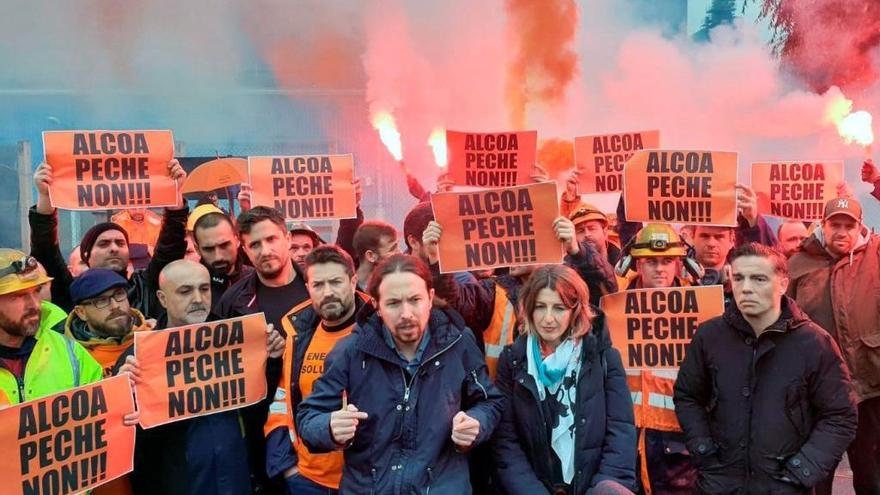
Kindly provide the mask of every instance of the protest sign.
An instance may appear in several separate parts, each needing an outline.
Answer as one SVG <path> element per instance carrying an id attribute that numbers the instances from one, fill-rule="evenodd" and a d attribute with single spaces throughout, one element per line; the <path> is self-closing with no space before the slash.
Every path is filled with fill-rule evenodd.
<path id="1" fill-rule="evenodd" d="M 157 331 L 135 332 L 135 352 L 143 381 L 135 386 L 141 418 L 140 423 L 143 428 L 150 428 L 166 423 L 243 407 L 261 401 L 267 394 L 265 372 L 266 360 L 267 326 L 262 312 L 247 316 Z"/>
<path id="2" fill-rule="evenodd" d="M 553 230 L 552 224 L 559 212 L 555 182 L 545 182 L 524 186 L 468 192 L 436 193 L 431 199 L 435 219 L 443 229 L 439 247 L 439 261 L 441 272 L 448 272 L 534 264 L 560 263 L 562 259 L 562 247 Z"/>
<path id="3" fill-rule="evenodd" d="M 659 131 L 647 131 L 577 137 L 574 139 L 575 161 L 579 175 L 579 181 L 578 192 L 582 194 L 618 192 L 622 190 L 622 182 L 624 166 L 627 160 L 636 152 L 643 149 L 653 149 L 659 147 Z"/>
<path id="4" fill-rule="evenodd" d="M 737 154 L 731 152 L 662 150 L 643 150 L 635 153 L 626 164 L 624 172 L 624 186 L 625 212 L 629 221 L 644 222 L 659 222 L 735 226 L 737 213 L 736 194 Z"/>
<path id="5" fill-rule="evenodd" d="M 174 158 L 174 143 L 171 131 L 47 131 L 43 133 L 44 159 L 52 167 L 53 182 L 49 189 L 51 204 L 57 208 L 76 210 L 95 210 L 175 206 L 178 201 L 177 183 L 170 177 L 168 163 Z"/>
<path id="6" fill-rule="evenodd" d="M 678 287 L 659 289 L 638 289 L 619 292 L 604 296 L 600 300 L 600 306 L 605 315 L 612 341 L 620 352 L 625 369 L 677 369 L 683 359 L 698 325 L 707 320 L 722 314 L 724 310 L 722 285 L 714 286 Z"/>
<path id="7" fill-rule="evenodd" d="M 844 165 L 842 161 L 810 161 L 806 162 L 760 162 L 752 164 L 751 184 L 757 196 L 759 213 L 795 220 L 814 221 L 822 219 L 826 202 L 837 197 L 837 187 L 844 179 Z"/>
<path id="8" fill-rule="evenodd" d="M 133 466 L 135 426 L 123 426 L 123 417 L 135 410 L 129 376 L 120 375 L 91 384 L 5 408 L 0 411 L 0 444 L 7 454 L 4 462 L 0 463 L 0 493 L 34 495 L 79 493 L 110 481 L 131 471 Z"/>
<path id="9" fill-rule="evenodd" d="M 300 221 L 313 219 L 354 218 L 356 214 L 355 192 L 353 182 L 353 158 L 351 154 L 341 155 L 276 156 L 248 157 L 250 183 L 252 187 L 252 204 L 273 207 L 282 212 L 287 219 Z"/>
<path id="10" fill-rule="evenodd" d="M 485 187 L 506 187 L 531 183 L 531 177 L 536 162 L 537 148 L 537 131 L 506 132 L 500 133 L 472 133 L 446 130 L 446 137 L 448 156 L 448 168 L 449 178 L 457 185 Z"/>

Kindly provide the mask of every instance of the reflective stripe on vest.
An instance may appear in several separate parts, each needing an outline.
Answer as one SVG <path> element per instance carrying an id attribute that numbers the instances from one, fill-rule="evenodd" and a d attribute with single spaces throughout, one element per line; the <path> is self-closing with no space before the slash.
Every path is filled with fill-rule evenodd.
<path id="1" fill-rule="evenodd" d="M 637 427 L 664 431 L 677 432 L 681 431 L 675 412 L 673 393 L 674 384 L 677 374 L 677 370 L 665 370 L 649 371 L 627 370 L 627 384 L 630 390 L 634 408 L 635 423 Z M 647 404 L 644 403 L 647 397 Z"/>
<path id="2" fill-rule="evenodd" d="M 483 335 L 485 348 L 486 360 L 489 374 L 493 381 L 496 377 L 498 360 L 504 347 L 513 343 L 516 323 L 515 307 L 510 303 L 506 289 L 495 283 L 495 301 L 491 320 Z"/>

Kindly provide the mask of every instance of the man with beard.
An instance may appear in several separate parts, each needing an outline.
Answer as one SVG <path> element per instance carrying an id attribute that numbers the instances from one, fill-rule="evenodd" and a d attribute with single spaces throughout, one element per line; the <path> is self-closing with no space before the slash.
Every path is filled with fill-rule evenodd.
<path id="1" fill-rule="evenodd" d="M 251 487 L 246 444 L 239 425 L 239 411 L 226 411 L 168 424 L 147 430 L 138 430 L 133 471 L 131 480 L 135 495 L 184 495 L 189 494 L 230 495 L 250 492 Z M 167 322 L 160 321 L 157 327 L 162 329 L 199 324 L 210 320 L 211 283 L 208 271 L 203 265 L 189 260 L 178 260 L 166 266 L 160 274 L 158 299 L 166 310 Z M 130 348 L 124 361 L 120 361 L 119 373 L 131 373 L 133 380 L 137 382 L 141 379 L 138 363 Z M 269 335 L 267 346 L 270 356 L 277 357 L 283 350 L 283 341 L 274 329 Z"/>
<path id="2" fill-rule="evenodd" d="M 69 290 L 71 299 L 75 306 L 65 322 L 63 329 L 65 334 L 83 345 L 104 370 L 104 376 L 111 376 L 115 364 L 124 351 L 133 345 L 133 331 L 148 330 L 151 326 L 140 311 L 130 306 L 127 293 L 128 281 L 113 270 L 101 268 L 92 268 L 73 280 Z"/>
<path id="3" fill-rule="evenodd" d="M 201 258 L 201 262 L 207 269 L 211 277 L 211 283 L 212 307 L 216 308 L 223 294 L 236 282 L 253 271 L 252 267 L 243 263 L 244 256 L 240 254 L 240 242 L 231 219 L 217 207 L 211 204 L 206 204 L 195 208 L 189 218 L 188 222 L 196 248 Z"/>
<path id="4" fill-rule="evenodd" d="M 388 223 L 378 220 L 369 220 L 359 226 L 353 237 L 353 248 L 357 262 L 357 278 L 359 282 L 359 289 L 364 289 L 372 271 L 381 261 L 390 256 L 400 252 L 400 248 L 396 229 Z"/>
<path id="5" fill-rule="evenodd" d="M 270 477 L 284 477 L 288 495 L 302 495 L 336 493 L 339 488 L 343 461 L 341 452 L 312 454 L 294 434 L 293 415 L 300 402 L 310 395 L 314 382 L 323 374 L 325 357 L 338 342 L 352 332 L 357 312 L 369 300 L 367 295 L 356 291 L 357 282 L 352 259 L 345 251 L 334 245 L 323 245 L 312 250 L 305 260 L 310 299 L 292 310 L 282 321 L 287 333 L 287 339 L 283 372 L 265 428 L 267 440 L 267 470 Z"/>
<path id="6" fill-rule="evenodd" d="M 298 222 L 290 225 L 289 230 L 290 234 L 291 258 L 301 271 L 305 272 L 306 268 L 305 260 L 309 253 L 318 246 L 325 244 L 320 237 L 310 226 L 304 223 Z"/>
<path id="7" fill-rule="evenodd" d="M 312 392 L 296 409 L 296 427 L 300 438 L 311 453 L 342 452 L 344 459 L 340 493 L 432 493 L 438 495 L 471 493 L 466 452 L 490 438 L 500 418 L 503 401 L 501 395 L 490 382 L 484 361 L 473 335 L 455 311 L 433 308 L 432 276 L 426 264 L 415 256 L 396 254 L 376 266 L 369 283 L 369 293 L 376 302 L 376 308 L 367 307 L 357 315 L 356 330 L 347 338 L 338 343 L 326 360 L 324 372 L 313 385 Z"/>
<path id="8" fill-rule="evenodd" d="M 802 250 L 790 258 L 788 266 L 791 280 L 787 293 L 810 318 L 831 334 L 838 344 L 851 374 L 858 400 L 858 427 L 855 438 L 847 450 L 853 474 L 853 485 L 857 494 L 880 494 L 880 457 L 877 453 L 880 446 L 880 324 L 880 290 L 877 285 L 880 271 L 880 236 L 868 232 L 864 226 L 861 204 L 854 199 L 838 198 L 826 203 L 822 223 L 802 245 Z M 816 494 L 831 493 L 831 477 L 816 487 Z"/>
<path id="9" fill-rule="evenodd" d="M 219 317 L 228 318 L 263 312 L 267 321 L 277 329 L 282 330 L 281 320 L 290 310 L 309 298 L 303 274 L 291 259 L 290 238 L 283 215 L 273 208 L 257 206 L 240 215 L 237 222 L 240 240 L 244 250 L 254 267 L 254 271 L 244 276 L 225 292 L 219 303 L 216 312 Z M 263 431 L 272 399 L 281 374 L 282 363 L 280 357 L 267 359 L 267 382 L 269 386 L 266 400 L 244 409 L 242 414 L 247 439 L 252 472 L 256 477 L 255 484 L 257 490 L 271 490 L 266 474 L 265 463 L 266 446 Z"/>
<path id="10" fill-rule="evenodd" d="M 52 280 L 37 270 L 37 261 L 17 250 L 1 248 L 0 253 L 0 407 L 16 404 L 100 380 L 102 375 L 101 367 L 80 344 L 43 324 L 41 318 L 41 301 L 38 293 L 39 286 Z M 26 366 L 32 359 L 41 366 Z"/>
<path id="11" fill-rule="evenodd" d="M 156 318 L 161 315 L 162 310 L 155 296 L 159 273 L 166 264 L 183 257 L 186 251 L 185 226 L 188 209 L 181 195 L 175 207 L 165 209 L 162 225 L 152 258 L 145 269 L 128 273 L 130 258 L 128 232 L 118 224 L 110 222 L 99 223 L 88 230 L 80 242 L 81 259 L 90 268 L 103 268 L 117 272 L 126 282 L 126 291 L 131 306 L 150 318 Z M 44 162 L 35 171 L 34 180 L 38 193 L 37 204 L 30 209 L 29 220 L 31 231 L 31 253 L 46 269 L 55 282 L 52 287 L 52 301 L 66 311 L 71 311 L 75 303 L 71 300 L 70 287 L 74 277 L 60 252 L 57 210 L 50 204 L 49 187 L 53 181 L 52 167 Z M 176 159 L 168 163 L 169 174 L 177 183 L 179 189 L 186 177 L 186 173 Z"/>

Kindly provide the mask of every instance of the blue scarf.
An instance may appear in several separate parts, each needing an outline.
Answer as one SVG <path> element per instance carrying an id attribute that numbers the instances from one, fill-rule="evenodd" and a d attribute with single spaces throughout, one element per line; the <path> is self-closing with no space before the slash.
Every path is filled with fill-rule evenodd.
<path id="1" fill-rule="evenodd" d="M 531 349 L 532 359 L 535 365 L 539 382 L 553 393 L 559 388 L 566 371 L 569 367 L 571 361 L 572 355 L 577 349 L 573 339 L 567 339 L 557 347 L 555 351 L 545 358 L 542 358 L 539 341 L 540 339 L 530 335 L 528 339 L 531 344 Z"/>

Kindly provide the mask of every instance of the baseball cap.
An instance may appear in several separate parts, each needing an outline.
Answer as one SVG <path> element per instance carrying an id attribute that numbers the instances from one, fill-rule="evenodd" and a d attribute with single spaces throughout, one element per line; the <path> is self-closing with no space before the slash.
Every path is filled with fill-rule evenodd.
<path id="1" fill-rule="evenodd" d="M 846 215 L 861 223 L 862 218 L 862 209 L 860 204 L 857 200 L 849 198 L 836 198 L 827 202 L 824 210 L 823 221 L 826 220 L 835 215 Z"/>

